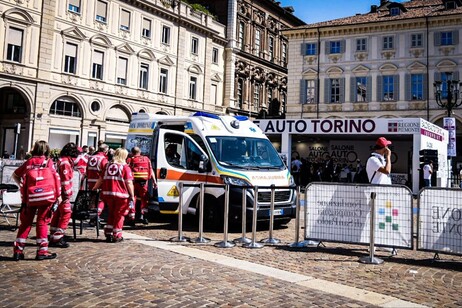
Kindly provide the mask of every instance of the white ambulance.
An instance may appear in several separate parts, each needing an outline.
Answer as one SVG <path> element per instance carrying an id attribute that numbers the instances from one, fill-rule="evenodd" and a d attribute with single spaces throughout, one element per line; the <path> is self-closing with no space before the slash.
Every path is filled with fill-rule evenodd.
<path id="1" fill-rule="evenodd" d="M 295 186 L 292 176 L 269 140 L 259 127 L 243 116 L 219 116 L 202 112 L 198 112 L 190 116 L 172 116 L 142 113 L 134 113 L 130 124 L 126 145 L 128 150 L 135 146 L 140 147 L 143 153 L 150 157 L 158 180 L 157 200 L 159 213 L 168 214 L 178 213 L 179 197 L 178 185 L 181 181 L 185 184 L 230 184 L 230 221 L 241 222 L 242 186 L 254 186 L 267 187 L 273 184 L 281 188 L 275 190 L 275 224 L 285 224 L 295 217 L 295 190 L 290 188 Z M 219 227 L 223 223 L 224 188 L 205 187 L 204 225 Z M 185 186 L 182 192 L 183 202 L 183 213 L 196 213 L 199 207 L 199 188 Z M 270 189 L 261 188 L 258 195 L 258 220 L 270 220 Z M 252 218 L 254 194 L 252 190 L 247 190 L 247 220 Z"/>

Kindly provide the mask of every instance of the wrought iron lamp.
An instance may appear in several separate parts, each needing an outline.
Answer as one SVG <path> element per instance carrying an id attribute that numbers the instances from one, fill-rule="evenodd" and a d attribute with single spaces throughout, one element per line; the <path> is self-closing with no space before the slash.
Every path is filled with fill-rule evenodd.
<path id="1" fill-rule="evenodd" d="M 435 91 L 435 98 L 438 105 L 439 106 L 446 109 L 448 113 L 448 117 L 452 117 L 453 109 L 458 107 L 462 104 L 462 100 L 460 96 L 460 87 L 462 84 L 457 80 L 450 80 L 451 73 L 446 73 L 447 78 L 446 82 L 436 81 L 433 83 Z M 444 83 L 446 84 L 446 89 L 443 89 Z"/>

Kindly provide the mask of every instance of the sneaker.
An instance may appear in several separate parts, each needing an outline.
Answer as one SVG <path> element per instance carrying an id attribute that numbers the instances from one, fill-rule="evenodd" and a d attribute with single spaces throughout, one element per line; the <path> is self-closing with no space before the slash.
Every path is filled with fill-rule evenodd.
<path id="1" fill-rule="evenodd" d="M 37 260 L 41 260 L 54 259 L 58 256 L 57 255 L 56 253 L 51 253 L 47 252 L 46 254 L 37 254 L 35 259 Z"/>
<path id="2" fill-rule="evenodd" d="M 67 248 L 71 245 L 63 239 L 65 238 L 61 238 L 60 240 L 56 242 L 50 241 L 49 244 L 50 247 Z"/>
<path id="3" fill-rule="evenodd" d="M 144 225 L 148 225 L 149 223 L 148 219 L 147 218 L 143 218 L 142 220 L 141 218 L 141 221 Z"/>
<path id="4" fill-rule="evenodd" d="M 114 243 L 122 242 L 124 240 L 123 237 L 118 237 L 114 238 Z"/>
<path id="5" fill-rule="evenodd" d="M 114 242 L 114 237 L 111 235 L 107 236 L 106 237 L 106 241 L 107 243 L 111 243 Z"/>
<path id="6" fill-rule="evenodd" d="M 18 252 L 14 252 L 13 256 L 13 260 L 15 261 L 24 260 L 25 256 L 24 257 L 24 253 Z"/>

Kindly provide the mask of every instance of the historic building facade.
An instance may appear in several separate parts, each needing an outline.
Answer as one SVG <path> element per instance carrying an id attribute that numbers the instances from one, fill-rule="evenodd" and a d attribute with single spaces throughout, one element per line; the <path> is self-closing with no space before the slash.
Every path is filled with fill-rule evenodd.
<path id="1" fill-rule="evenodd" d="M 287 71 L 289 48 L 286 36 L 282 35 L 281 31 L 287 29 L 306 24 L 293 14 L 294 10 L 290 7 L 281 7 L 279 2 L 272 0 L 192 0 L 188 2 L 201 4 L 213 14 L 217 16 L 218 20 L 227 26 L 227 34 L 228 44 L 226 48 L 225 75 L 224 102 L 228 113 L 243 114 L 251 117 L 270 118 L 283 118 L 286 111 L 288 88 L 288 80 Z"/>
<path id="2" fill-rule="evenodd" d="M 288 67 L 288 91 L 287 118 L 296 118 L 420 117 L 442 126 L 442 118 L 447 116 L 447 111 L 437 105 L 434 92 L 434 81 L 442 81 L 443 93 L 446 89 L 448 80 L 459 80 L 462 63 L 462 46 L 460 42 L 462 23 L 462 2 L 458 0 L 414 0 L 400 3 L 384 0 L 372 6 L 369 13 L 283 30 L 289 41 L 290 59 Z M 455 108 L 453 115 L 457 120 L 459 149 L 461 149 L 462 109 Z"/>
<path id="3" fill-rule="evenodd" d="M 183 2 L 170 0 L 136 1 L 86 0 L 0 0 L 0 28 L 2 32 L 0 48 L 0 149 L 11 154 L 14 150 L 15 124 L 20 123 L 18 144 L 19 154 L 37 139 L 49 140 L 51 147 L 58 148 L 71 141 L 81 145 L 94 145 L 101 139 L 114 146 L 123 146 L 132 112 L 146 112 L 176 115 L 187 114 L 197 110 L 219 113 L 225 112 L 223 101 L 225 70 L 224 56 L 226 43 L 225 26 L 206 14 L 199 12 Z"/>

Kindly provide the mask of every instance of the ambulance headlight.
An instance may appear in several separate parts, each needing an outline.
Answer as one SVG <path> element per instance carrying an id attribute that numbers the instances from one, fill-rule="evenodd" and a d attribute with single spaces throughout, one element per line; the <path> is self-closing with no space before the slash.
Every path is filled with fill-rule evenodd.
<path id="1" fill-rule="evenodd" d="M 238 186 L 251 186 L 250 183 L 245 180 L 239 178 L 227 176 L 222 176 L 222 178 L 225 184 L 229 185 Z"/>

